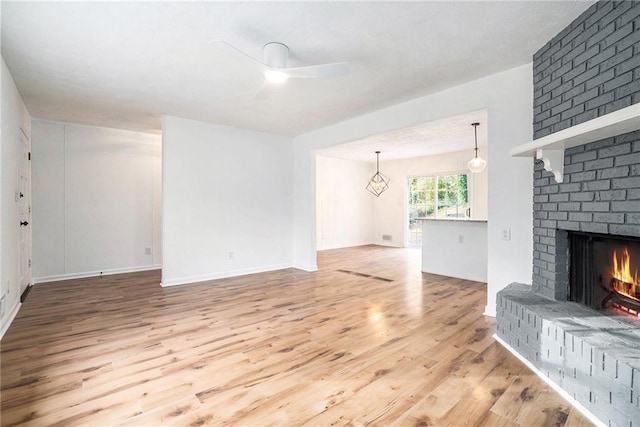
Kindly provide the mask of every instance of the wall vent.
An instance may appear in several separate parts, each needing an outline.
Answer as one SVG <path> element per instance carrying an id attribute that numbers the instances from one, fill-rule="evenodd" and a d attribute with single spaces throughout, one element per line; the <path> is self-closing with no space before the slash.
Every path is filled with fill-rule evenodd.
<path id="1" fill-rule="evenodd" d="M 382 240 L 385 241 L 392 241 L 392 235 L 384 234 L 382 236 Z"/>

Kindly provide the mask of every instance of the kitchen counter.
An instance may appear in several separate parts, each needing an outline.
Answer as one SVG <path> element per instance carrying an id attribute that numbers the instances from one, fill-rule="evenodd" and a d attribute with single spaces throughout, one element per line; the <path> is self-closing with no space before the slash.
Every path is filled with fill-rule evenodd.
<path id="1" fill-rule="evenodd" d="M 422 222 L 422 272 L 431 273 L 487 283 L 487 221 L 472 219 L 438 219 L 424 218 Z"/>
<path id="2" fill-rule="evenodd" d="M 460 218 L 416 218 L 416 219 L 424 221 L 442 221 L 463 222 L 480 222 L 487 223 L 487 219 L 482 219 Z"/>

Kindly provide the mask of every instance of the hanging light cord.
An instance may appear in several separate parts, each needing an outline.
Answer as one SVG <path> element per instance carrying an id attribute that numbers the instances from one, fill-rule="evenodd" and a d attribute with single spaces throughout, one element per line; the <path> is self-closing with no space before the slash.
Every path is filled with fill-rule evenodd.
<path id="1" fill-rule="evenodd" d="M 475 158 L 479 157 L 478 156 L 478 152 L 477 137 L 477 125 L 478 127 L 479 123 L 473 123 L 472 125 L 474 126 L 475 144 Z"/>

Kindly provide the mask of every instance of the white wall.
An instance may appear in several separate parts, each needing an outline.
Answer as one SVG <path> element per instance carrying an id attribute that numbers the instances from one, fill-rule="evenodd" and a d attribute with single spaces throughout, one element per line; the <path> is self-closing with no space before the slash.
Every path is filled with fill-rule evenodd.
<path id="1" fill-rule="evenodd" d="M 385 161 L 381 162 L 381 171 L 390 178 L 391 184 L 388 190 L 377 198 L 365 190 L 366 183 L 375 171 L 375 163 L 363 162 L 326 157 L 318 155 L 316 159 L 316 241 L 318 250 L 372 244 L 402 247 L 406 245 L 406 238 L 408 209 L 407 202 L 408 194 L 407 179 L 410 177 L 469 172 L 466 165 L 473 153 L 472 149 L 458 152 L 413 158 Z M 487 168 L 481 174 L 469 174 L 469 193 L 473 219 L 487 219 Z M 487 158 L 487 147 L 480 147 L 479 152 L 481 157 Z M 381 239 L 384 234 L 392 236 L 391 242 Z"/>
<path id="2" fill-rule="evenodd" d="M 153 204 L 152 208 L 153 214 L 153 224 L 152 228 L 153 232 L 152 241 L 153 239 L 152 265 L 162 265 L 162 182 L 162 140 L 161 135 L 154 143 L 152 147 L 152 196 Z"/>
<path id="3" fill-rule="evenodd" d="M 173 285 L 283 268 L 291 266 L 292 176 L 291 138 L 172 117 L 164 117 L 163 122 L 163 286 Z"/>
<path id="4" fill-rule="evenodd" d="M 372 243 L 373 229 L 373 204 L 376 197 L 364 189 L 371 176 L 375 173 L 375 167 L 366 162 L 326 157 L 318 155 L 316 159 L 317 180 L 316 178 L 317 192 L 317 249 L 321 250 L 363 245 Z"/>
<path id="5" fill-rule="evenodd" d="M 33 275 L 36 282 L 156 268 L 160 268 L 160 224 L 155 225 L 155 219 L 160 217 L 158 196 L 160 184 L 159 162 L 161 138 L 157 135 L 114 129 L 34 120 L 32 144 L 33 229 Z"/>
<path id="6" fill-rule="evenodd" d="M 314 150 L 388 131 L 486 108 L 488 115 L 488 186 L 489 190 L 488 219 L 488 295 L 486 313 L 495 315 L 496 293 L 512 281 L 530 282 L 532 267 L 532 173 L 533 163 L 531 159 L 509 157 L 509 149 L 530 140 L 532 136 L 532 65 L 528 64 L 439 92 L 294 137 L 294 231 L 294 267 L 310 270 L 316 269 L 315 202 L 315 172 Z M 502 227 L 511 227 L 511 241 L 500 240 Z"/>
<path id="7" fill-rule="evenodd" d="M 65 273 L 65 242 L 66 234 L 65 225 L 66 209 L 64 193 L 65 183 L 65 164 L 64 125 L 56 123 L 50 123 L 33 120 L 32 169 L 32 182 L 33 196 L 32 201 L 33 215 L 33 275 L 35 280 L 48 277 L 62 277 Z"/>
<path id="8" fill-rule="evenodd" d="M 478 221 L 434 220 L 425 220 L 423 224 L 422 257 L 422 271 L 430 273 L 482 282 L 487 282 L 487 223 Z"/>
<path id="9" fill-rule="evenodd" d="M 390 178 L 390 188 L 374 201 L 374 229 L 373 244 L 401 247 L 405 246 L 407 242 L 408 210 L 408 186 L 407 182 L 408 178 L 413 177 L 460 173 L 468 172 L 467 163 L 474 154 L 471 149 L 463 151 L 413 158 L 385 161 L 381 162 L 380 171 Z M 487 219 L 487 184 L 488 166 L 481 174 L 469 174 L 468 188 L 472 219 Z M 480 147 L 479 154 L 483 159 L 487 157 L 486 147 Z M 382 234 L 393 236 L 391 241 L 382 240 Z"/>
<path id="10" fill-rule="evenodd" d="M 4 334 L 19 307 L 18 248 L 18 212 L 15 197 L 17 186 L 17 145 L 20 138 L 20 132 L 24 132 L 29 138 L 31 133 L 31 118 L 17 89 L 10 73 L 2 58 L 0 81 L 1 89 L 1 123 L 0 146 L 0 174 L 1 178 L 0 195 L 0 299 L 4 299 L 4 310 L 0 319 L 0 337 Z"/>

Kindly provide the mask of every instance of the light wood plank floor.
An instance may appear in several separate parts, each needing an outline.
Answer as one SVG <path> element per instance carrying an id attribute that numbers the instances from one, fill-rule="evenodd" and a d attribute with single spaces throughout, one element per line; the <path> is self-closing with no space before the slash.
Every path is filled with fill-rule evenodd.
<path id="1" fill-rule="evenodd" d="M 581 415 L 492 339 L 495 320 L 482 316 L 486 297 L 485 284 L 420 273 L 420 251 L 369 246 L 323 252 L 319 253 L 320 272 L 309 273 L 293 269 L 170 288 L 159 287 L 160 272 L 156 271 L 36 285 L 1 343 L 1 425 L 68 425 L 89 426 L 118 425 L 238 425 L 291 425 L 540 426 L 591 426 Z"/>

